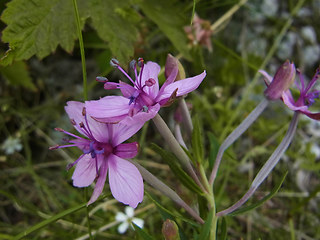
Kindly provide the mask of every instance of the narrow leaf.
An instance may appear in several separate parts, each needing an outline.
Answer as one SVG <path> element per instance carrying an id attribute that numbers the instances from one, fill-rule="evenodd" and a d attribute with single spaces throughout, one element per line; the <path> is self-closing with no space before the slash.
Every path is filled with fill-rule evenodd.
<path id="1" fill-rule="evenodd" d="M 250 211 L 258 207 L 259 207 L 265 202 L 270 199 L 278 192 L 288 173 L 287 171 L 283 176 L 279 182 L 269 194 L 262 199 L 255 203 L 246 207 L 239 209 L 227 215 L 232 216 L 234 216 L 245 213 L 246 212 Z"/>
<path id="2" fill-rule="evenodd" d="M 202 227 L 199 238 L 197 239 L 201 240 L 205 240 L 209 239 L 209 236 L 212 225 L 213 213 L 213 209 L 211 209 L 206 220 L 204 225 Z"/>
<path id="3" fill-rule="evenodd" d="M 175 219 L 179 219 L 190 224 L 190 225 L 198 227 L 200 225 L 182 216 L 167 209 L 157 200 L 155 196 L 151 195 L 151 193 L 145 192 L 146 194 L 152 201 L 156 206 L 163 220 L 170 219 L 175 221 Z"/>
<path id="4" fill-rule="evenodd" d="M 138 235 L 144 240 L 153 240 L 156 238 L 154 238 L 148 234 L 145 230 L 141 229 L 140 227 L 133 223 L 133 226 Z"/>
<path id="5" fill-rule="evenodd" d="M 191 177 L 176 163 L 178 163 L 178 159 L 171 153 L 161 148 L 155 144 L 151 144 L 151 148 L 159 154 L 160 154 L 162 158 L 169 166 L 172 171 L 179 179 L 183 185 L 193 192 L 194 192 L 200 195 L 203 195 L 203 193 L 199 186 L 195 183 Z"/>
<path id="6" fill-rule="evenodd" d="M 203 141 L 202 137 L 202 133 L 200 123 L 198 118 L 196 117 L 194 121 L 194 126 L 192 136 L 192 150 L 195 158 L 197 162 L 201 164 L 203 160 L 204 156 Z"/>
<path id="7" fill-rule="evenodd" d="M 228 239 L 227 238 L 227 224 L 226 219 L 227 218 L 224 217 L 220 218 L 220 220 L 221 224 L 219 228 L 220 228 L 220 234 L 219 239 L 224 240 Z"/>
<path id="8" fill-rule="evenodd" d="M 212 169 L 220 146 L 218 141 L 216 137 L 211 133 L 209 131 L 208 136 L 210 144 L 209 162 L 209 169 Z"/>

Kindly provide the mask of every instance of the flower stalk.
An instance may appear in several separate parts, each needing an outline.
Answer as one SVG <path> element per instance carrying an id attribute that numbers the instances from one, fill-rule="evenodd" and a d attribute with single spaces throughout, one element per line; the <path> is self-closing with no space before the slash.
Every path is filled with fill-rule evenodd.
<path id="1" fill-rule="evenodd" d="M 264 110 L 267 106 L 269 102 L 267 99 L 263 99 L 260 103 L 243 121 L 224 141 L 221 145 L 219 149 L 213 169 L 210 176 L 209 183 L 211 185 L 213 185 L 215 179 L 217 174 L 220 163 L 221 163 L 222 157 L 227 148 L 246 131 Z"/>
<path id="2" fill-rule="evenodd" d="M 188 204 L 184 202 L 178 194 L 161 181 L 146 169 L 136 162 L 134 161 L 128 160 L 137 167 L 143 177 L 143 179 L 156 189 L 172 200 L 177 204 L 183 208 L 196 220 L 203 225 L 204 221 Z"/>
<path id="3" fill-rule="evenodd" d="M 222 211 L 217 213 L 217 216 L 221 216 L 226 215 L 234 211 L 243 205 L 254 193 L 261 184 L 267 177 L 279 161 L 291 143 L 297 128 L 299 113 L 295 111 L 294 115 L 287 132 L 285 136 L 277 148 L 270 157 L 264 165 L 256 176 L 252 183 L 250 188 L 240 200 L 230 207 Z"/>
<path id="4" fill-rule="evenodd" d="M 181 164 L 186 170 L 194 180 L 205 193 L 206 191 L 201 183 L 192 166 L 189 158 L 176 139 L 165 122 L 164 121 L 159 114 L 155 114 L 157 115 L 153 118 L 153 121 L 155 125 L 159 132 L 165 140 L 171 150 L 176 156 L 180 161 Z"/>

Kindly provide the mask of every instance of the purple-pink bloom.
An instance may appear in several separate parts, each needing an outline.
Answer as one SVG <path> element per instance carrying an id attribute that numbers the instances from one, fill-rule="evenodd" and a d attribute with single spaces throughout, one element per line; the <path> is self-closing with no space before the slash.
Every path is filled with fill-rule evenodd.
<path id="1" fill-rule="evenodd" d="M 98 121 L 110 123 L 121 122 L 125 124 L 132 124 L 138 121 L 143 122 L 147 121 L 155 116 L 160 109 L 160 107 L 168 104 L 173 99 L 191 92 L 197 88 L 203 80 L 206 75 L 205 71 L 197 76 L 176 81 L 175 80 L 178 73 L 178 66 L 175 68 L 170 70 L 170 74 L 160 89 L 159 88 L 158 75 L 161 68 L 157 63 L 151 61 L 146 63 L 146 65 L 141 57 L 138 61 L 138 65 L 140 69 L 139 75 L 137 69 L 137 65 L 135 61 L 131 62 L 130 66 L 133 70 L 135 75 L 135 81 L 121 68 L 117 60 L 113 59 L 111 60 L 111 64 L 119 69 L 131 82 L 133 86 L 121 81 L 119 83 L 111 82 L 105 79 L 104 89 L 120 89 L 123 96 L 108 96 L 96 101 L 88 101 L 85 103 L 88 114 Z"/>
<path id="2" fill-rule="evenodd" d="M 303 75 L 298 68 L 296 71 L 299 77 L 300 83 L 296 82 L 295 83 L 300 93 L 299 98 L 295 101 L 289 89 L 282 91 L 281 99 L 291 110 L 299 112 L 311 118 L 316 120 L 320 120 L 320 112 L 316 113 L 309 112 L 309 107 L 314 103 L 316 98 L 319 98 L 320 90 L 312 90 L 312 89 L 319 77 L 320 71 L 318 67 L 314 76 L 310 82 L 306 85 Z M 272 83 L 276 77 L 272 78 L 269 74 L 262 70 L 258 71 L 265 77 L 265 81 L 268 87 L 271 87 Z M 292 71 L 288 76 L 293 76 Z"/>
<path id="3" fill-rule="evenodd" d="M 70 144 L 58 146 L 50 148 L 53 149 L 77 146 L 83 152 L 77 160 L 68 166 L 69 169 L 76 164 L 76 167 L 72 177 L 74 187 L 86 187 L 92 184 L 95 179 L 97 179 L 94 190 L 88 205 L 96 201 L 103 190 L 108 171 L 111 192 L 115 199 L 134 208 L 143 200 L 144 189 L 142 176 L 136 167 L 132 163 L 122 158 L 131 158 L 135 157 L 138 151 L 138 143 L 122 143 L 134 134 L 142 127 L 142 123 L 137 123 L 129 126 L 121 124 L 111 124 L 101 123 L 96 121 L 87 115 L 84 103 L 73 101 L 68 101 L 65 109 L 72 123 L 77 131 L 85 137 L 80 137 L 74 134 L 67 132 L 62 129 L 55 129 L 75 138 L 71 140 L 65 140 Z"/>

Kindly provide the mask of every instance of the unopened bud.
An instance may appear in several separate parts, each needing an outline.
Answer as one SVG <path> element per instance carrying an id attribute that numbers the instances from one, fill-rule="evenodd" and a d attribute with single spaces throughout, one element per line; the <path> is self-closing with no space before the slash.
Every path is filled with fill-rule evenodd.
<path id="1" fill-rule="evenodd" d="M 163 224 L 162 229 L 162 233 L 164 236 L 165 240 L 176 240 L 180 239 L 179 234 L 178 226 L 177 225 L 173 220 L 167 219 Z"/>
<path id="2" fill-rule="evenodd" d="M 288 59 L 277 71 L 272 81 L 265 91 L 264 93 L 266 97 L 270 100 L 275 100 L 280 99 L 284 91 L 288 90 L 294 81 L 296 72 L 296 69 L 293 63 L 290 63 Z"/>
<path id="3" fill-rule="evenodd" d="M 187 78 L 186 77 L 185 72 L 183 67 L 179 60 L 170 54 L 169 53 L 166 60 L 165 69 L 165 76 L 167 80 L 171 74 L 175 74 L 175 76 L 170 76 L 173 77 L 174 77 L 174 81 L 176 81 Z"/>

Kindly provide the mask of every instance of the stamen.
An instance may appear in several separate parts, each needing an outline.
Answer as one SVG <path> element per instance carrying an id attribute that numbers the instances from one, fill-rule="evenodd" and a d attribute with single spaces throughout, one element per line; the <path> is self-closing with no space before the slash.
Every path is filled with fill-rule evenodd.
<path id="1" fill-rule="evenodd" d="M 49 147 L 49 150 L 55 150 L 59 148 L 59 145 L 57 145 Z"/>
<path id="2" fill-rule="evenodd" d="M 149 78 L 145 83 L 145 85 L 149 87 L 153 86 L 156 82 L 153 78 Z"/>
<path id="3" fill-rule="evenodd" d="M 76 123 L 74 119 L 70 119 L 70 121 L 72 125 L 76 125 Z"/>
<path id="4" fill-rule="evenodd" d="M 79 139 L 84 139 L 80 137 L 71 133 L 64 130 L 60 128 L 55 128 L 56 131 L 62 132 L 66 134 L 76 138 Z"/>
<path id="5" fill-rule="evenodd" d="M 84 106 L 82 110 L 82 115 L 85 116 L 86 116 L 86 108 Z"/>
<path id="6" fill-rule="evenodd" d="M 319 73 L 320 69 L 318 68 L 316 71 L 315 75 L 314 76 L 309 84 L 306 89 L 305 93 L 309 91 L 315 84 L 319 77 Z"/>
<path id="7" fill-rule="evenodd" d="M 67 172 L 70 168 L 71 168 L 76 164 L 78 163 L 80 159 L 82 159 L 85 155 L 86 154 L 82 154 L 77 160 L 72 163 L 68 164 L 66 167 Z"/>
<path id="8" fill-rule="evenodd" d="M 113 67 L 115 67 L 115 68 L 119 66 L 119 61 L 114 58 L 113 57 L 110 61 L 110 65 Z"/>
<path id="9" fill-rule="evenodd" d="M 136 64 L 136 61 L 134 60 L 133 59 L 130 63 L 130 68 L 133 70 L 135 70 L 136 66 L 135 68 Z"/>
<path id="10" fill-rule="evenodd" d="M 95 157 L 96 171 L 97 178 L 99 176 L 98 167 L 98 162 L 97 157 Z"/>

